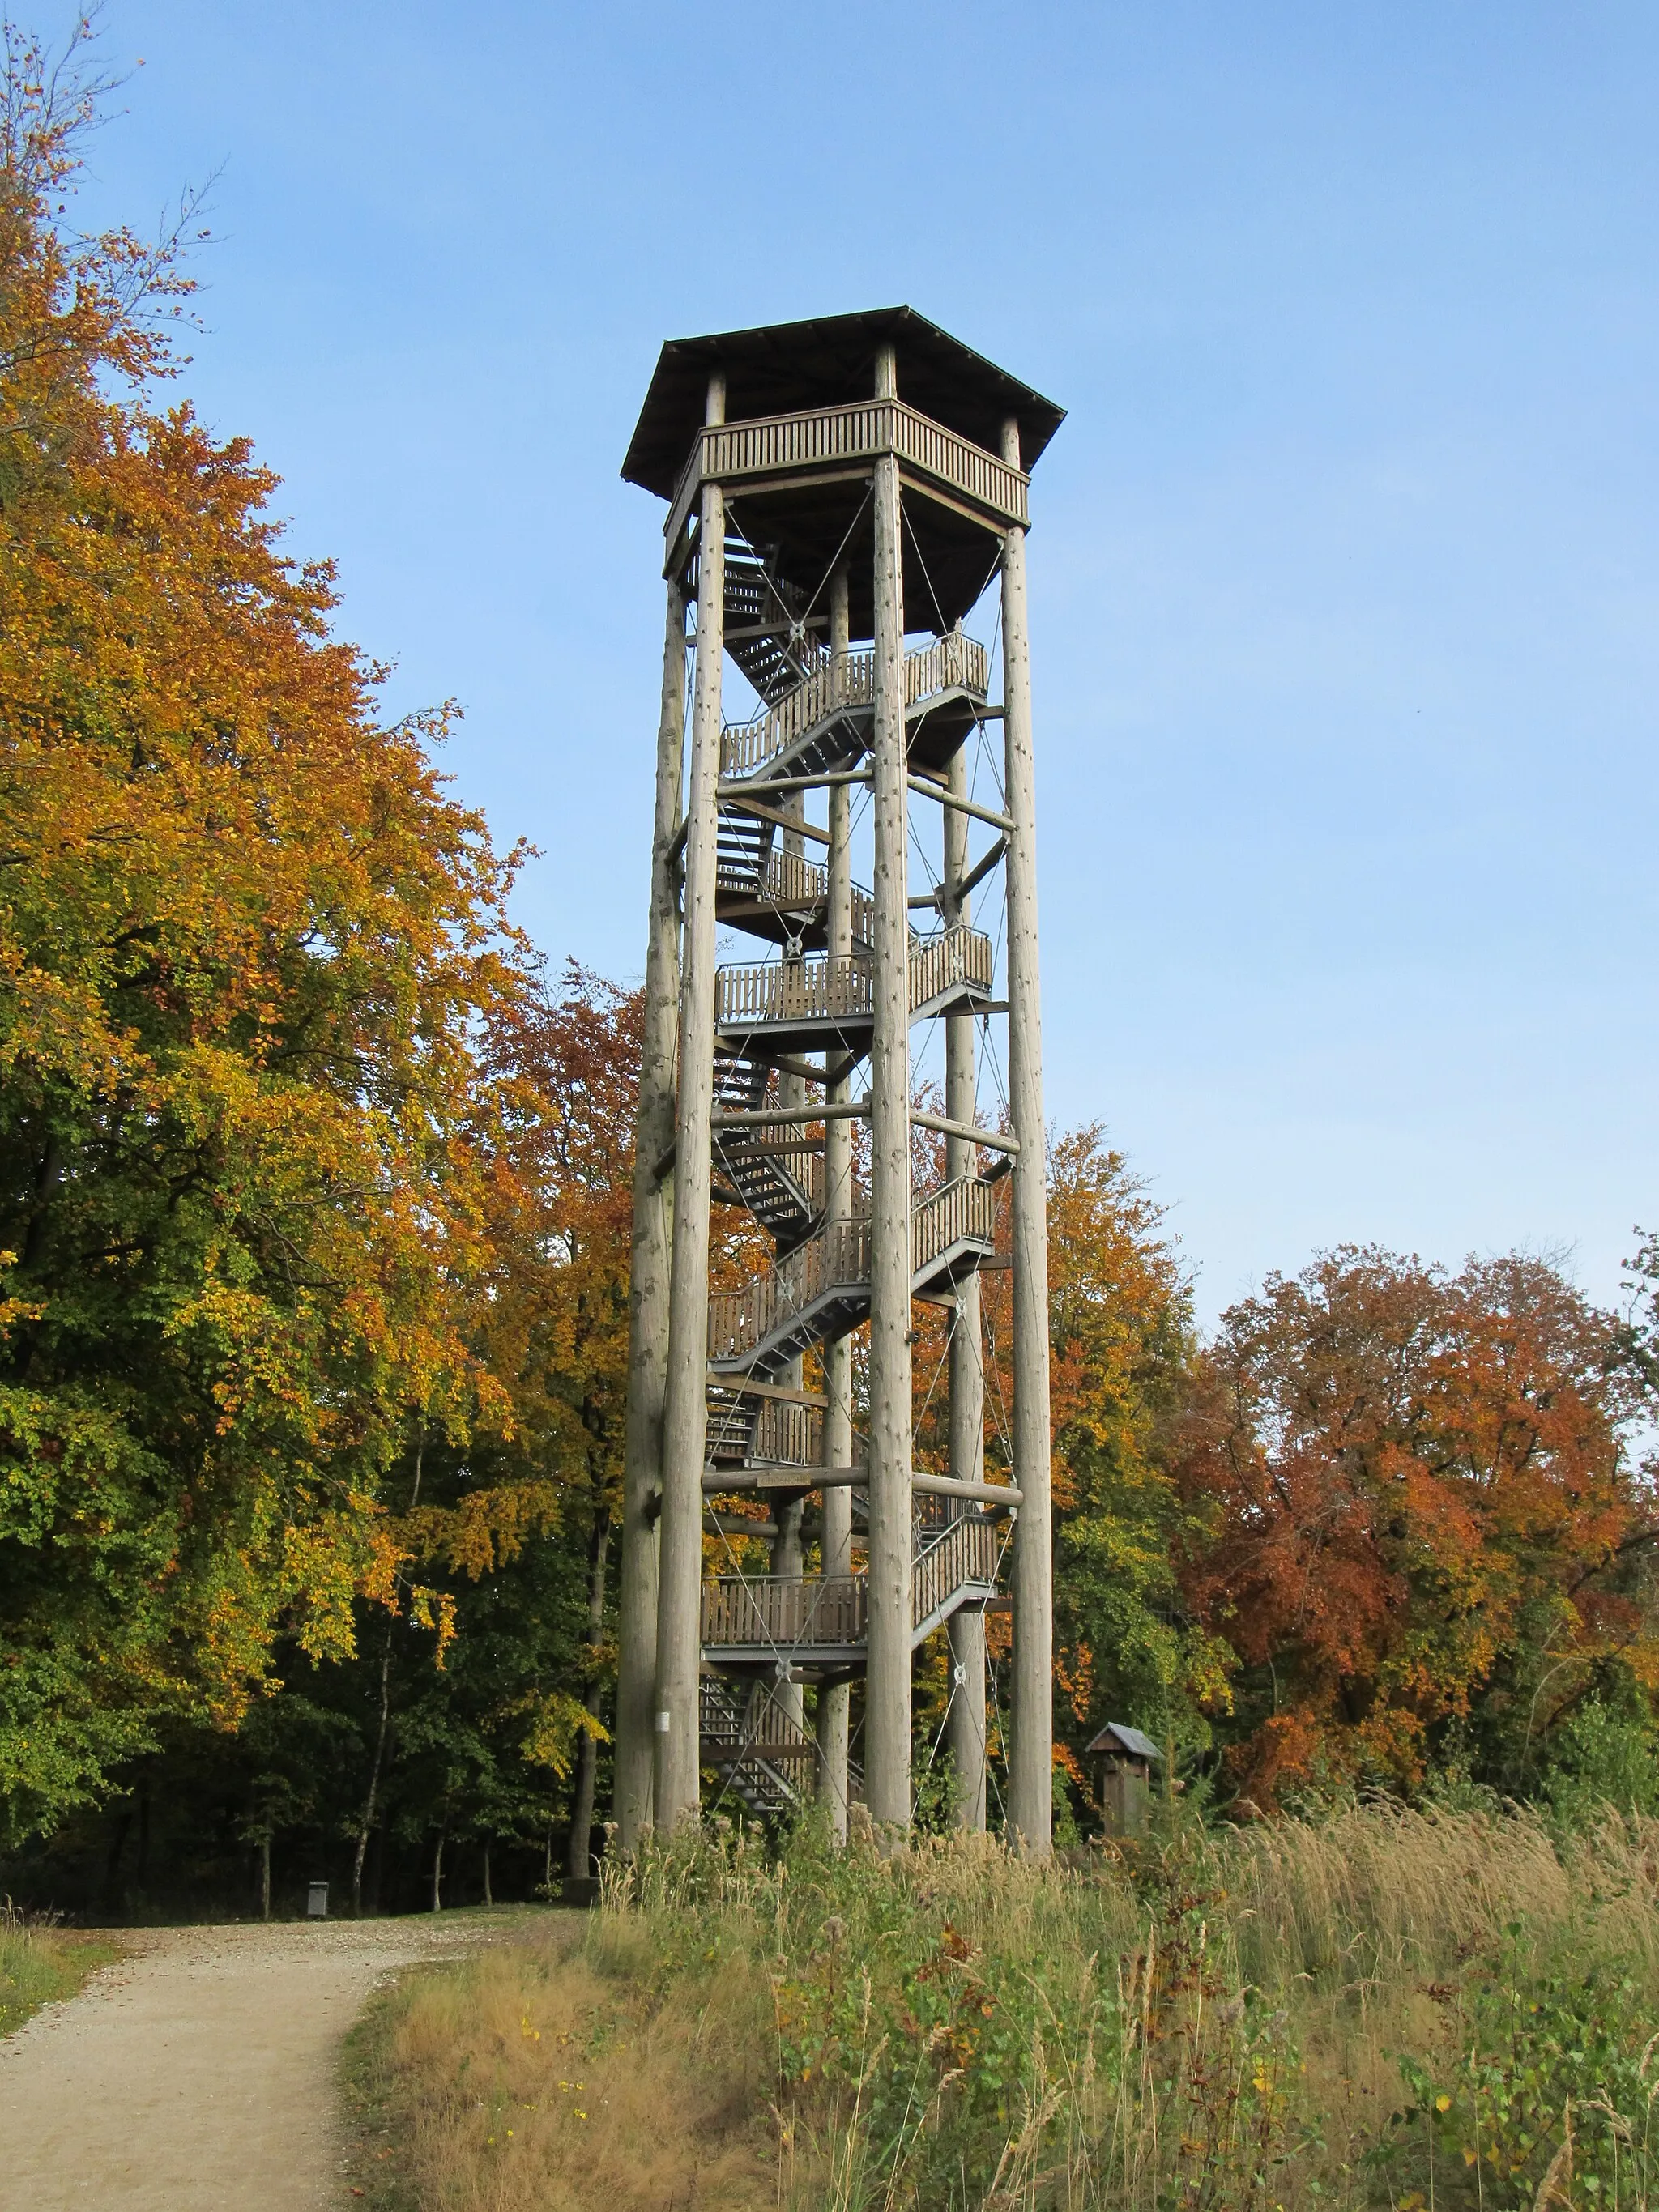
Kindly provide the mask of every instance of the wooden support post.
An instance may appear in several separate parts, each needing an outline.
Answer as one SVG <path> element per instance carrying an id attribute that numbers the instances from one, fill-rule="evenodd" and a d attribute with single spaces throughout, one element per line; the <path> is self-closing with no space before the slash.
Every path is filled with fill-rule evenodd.
<path id="1" fill-rule="evenodd" d="M 945 1739 L 952 1760 L 956 1825 L 981 1832 L 986 1826 L 986 1648 L 984 1613 L 978 1607 L 957 1609 L 947 1624 L 952 1679 Z M 953 1479 L 975 1484 L 983 1481 L 983 1376 L 980 1279 L 974 1272 L 960 1284 L 950 1340 L 949 1390 L 950 1474 Z M 960 1127 L 977 1122 L 975 1024 L 971 1014 L 948 1018 L 945 1026 L 945 1116 Z M 949 808 L 944 813 L 943 871 L 939 915 L 945 928 L 969 926 L 972 903 L 963 886 L 969 874 L 967 816 Z M 958 1135 L 946 1136 L 946 1173 L 952 1180 L 975 1173 L 975 1146 Z M 949 785 L 953 795 L 966 797 L 968 763 L 964 745 L 950 759 Z"/>
<path id="2" fill-rule="evenodd" d="M 771 1542 L 769 1565 L 773 1578 L 799 1582 L 805 1578 L 802 1534 L 803 1504 L 799 1498 L 776 1507 L 777 1534 Z M 805 1729 L 805 1692 L 800 1682 L 787 1677 L 779 1678 L 773 1692 L 774 1703 L 798 1729 Z M 780 1103 L 787 1108 L 801 1109 L 806 1103 L 806 1082 L 799 1072 L 785 1071 L 779 1079 Z M 805 825 L 805 793 L 798 791 L 784 799 L 781 811 L 787 820 Z M 785 855 L 798 861 L 805 856 L 805 842 L 800 828 L 784 831 L 782 847 Z M 784 1386 L 801 1390 L 804 1378 L 802 1358 L 799 1354 L 784 1368 L 781 1379 Z M 786 976 L 793 968 L 796 980 L 804 973 L 804 963 L 785 957 Z M 784 986 L 787 995 L 792 987 L 787 980 Z"/>
<path id="3" fill-rule="evenodd" d="M 1013 1645 L 1008 1812 L 1014 1842 L 1031 1856 L 1047 1856 L 1050 1845 L 1053 1797 L 1052 1557 L 1045 1133 L 1042 1099 L 1033 763 L 1024 531 L 1014 526 L 1005 535 L 1001 561 L 1006 805 L 1010 823 L 1006 866 L 1010 1115 L 1020 1147 L 1012 1169 L 1013 1474 L 1023 1498 L 1013 1546 Z M 1012 417 L 1003 427 L 1003 459 L 1017 468 L 1021 457 L 1018 423 Z"/>
<path id="4" fill-rule="evenodd" d="M 661 1475 L 668 1343 L 672 1188 L 656 1177 L 655 1163 L 672 1142 L 675 1120 L 675 1066 L 679 970 L 678 862 L 673 850 L 680 814 L 684 727 L 685 607 L 678 580 L 668 589 L 656 771 L 654 839 L 646 969 L 642 1061 L 635 1132 L 630 1283 L 629 1376 L 625 1435 L 613 1812 L 622 1850 L 631 1850 L 652 1814 L 658 1595 L 657 1503 Z"/>
<path id="5" fill-rule="evenodd" d="M 873 1820 L 894 1834 L 908 1829 L 911 1811 L 910 1200 L 907 848 L 908 835 L 900 485 L 898 459 L 890 453 L 874 463 L 874 704 L 872 734 L 874 776 L 874 952 L 872 1073 L 872 1232 L 870 1373 L 868 1630 L 865 1735 L 866 1801 Z M 888 344 L 878 352 L 876 398 L 896 397 L 895 350 Z"/>
<path id="6" fill-rule="evenodd" d="M 819 1793 L 836 1841 L 846 1841 L 848 1815 L 850 1685 L 844 1681 L 823 1686 L 818 1692 L 816 1726 Z M 850 788 L 841 783 L 829 791 L 826 937 L 831 959 L 849 957 L 852 945 Z M 824 1467 L 845 1468 L 853 1458 L 850 1339 L 843 1335 L 824 1347 L 823 1385 L 828 1401 L 823 1428 Z M 825 1124 L 825 1212 L 827 1223 L 845 1222 L 852 1217 L 853 1125 L 850 1118 L 835 1118 Z M 852 1499 L 847 1486 L 825 1489 L 822 1500 L 821 1572 L 826 1577 L 850 1576 L 852 1567 Z M 843 684 L 849 649 L 849 579 L 844 562 L 831 577 L 829 614 L 833 686 Z M 849 1096 L 849 1078 L 843 1077 L 827 1090 L 830 1101 L 845 1103 Z"/>
<path id="7" fill-rule="evenodd" d="M 701 487 L 696 660 L 690 787 L 687 803 L 678 1086 L 659 1566 L 654 1784 L 655 1824 L 665 1831 L 696 1816 L 699 1809 L 699 1766 L 702 1475 L 706 1440 L 709 1221 L 716 949 L 717 798 L 722 719 L 725 504 L 721 486 L 709 481 Z M 724 421 L 725 379 L 715 374 L 708 383 L 707 421 Z"/>

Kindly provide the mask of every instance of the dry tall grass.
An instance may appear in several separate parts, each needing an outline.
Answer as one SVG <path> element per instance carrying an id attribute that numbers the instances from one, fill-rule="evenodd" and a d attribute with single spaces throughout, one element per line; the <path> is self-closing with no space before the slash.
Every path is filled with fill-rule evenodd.
<path id="1" fill-rule="evenodd" d="M 772 2207 L 776 2202 L 770 2118 L 754 2100 L 753 2052 L 764 2041 L 765 1993 L 739 1971 L 716 1993 L 685 1988 L 652 1996 L 626 1976 L 600 1972 L 551 1931 L 545 1938 L 479 1954 L 458 1967 L 412 1976 L 386 2007 L 376 2057 L 390 2096 L 403 2179 L 424 2212 L 664 2212 L 667 2207 Z"/>
<path id="2" fill-rule="evenodd" d="M 1498 1977 L 1572 1990 L 1622 1976 L 1621 2021 L 1659 2029 L 1659 1826 L 1610 1815 L 1593 1837 L 1560 1844 L 1534 1819 L 1370 1808 L 1214 1835 L 1190 1827 L 1135 1850 L 1036 1869 L 977 1838 L 882 1856 L 870 1840 L 837 1855 L 804 1841 L 775 1861 L 740 1837 L 675 1845 L 618 1877 L 570 1956 L 534 1943 L 495 1953 L 403 1993 L 385 2045 L 418 2203 L 436 2212 L 621 2212 L 769 2204 L 795 2212 L 1013 2212 L 1400 2204 L 1427 2192 L 1435 2207 L 1531 2205 L 1560 2115 L 1545 2108 L 1534 2149 L 1434 2165 L 1437 2141 L 1467 2104 L 1479 2136 L 1486 2090 L 1451 2078 L 1480 2035 L 1474 1998 Z M 1556 2203 L 1647 2207 L 1646 2154 L 1604 2094 L 1608 2141 L 1626 2146 L 1609 2193 L 1575 2193 L 1570 2162 L 1556 2169 Z M 1451 2085 L 1402 2127 L 1401 2052 Z"/>

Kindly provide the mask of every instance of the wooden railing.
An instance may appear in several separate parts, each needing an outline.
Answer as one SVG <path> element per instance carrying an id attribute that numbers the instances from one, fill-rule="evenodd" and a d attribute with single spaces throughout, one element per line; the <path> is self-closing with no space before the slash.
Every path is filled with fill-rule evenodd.
<path id="1" fill-rule="evenodd" d="M 785 1401 L 759 1400 L 711 1390 L 708 1401 L 704 1460 L 712 1466 L 739 1460 L 813 1469 L 823 1463 L 823 1414 L 820 1409 Z"/>
<path id="2" fill-rule="evenodd" d="M 868 955 L 856 954 L 723 967 L 717 973 L 715 1018 L 718 1026 L 732 1030 L 774 1023 L 872 1016 L 874 970 Z M 909 963 L 909 1004 L 912 1010 L 926 1006 L 961 984 L 974 984 L 988 994 L 993 985 L 993 948 L 989 938 L 963 925 L 933 936 L 912 939 Z"/>
<path id="3" fill-rule="evenodd" d="M 792 1180 L 814 1213 L 821 1209 L 824 1201 L 825 1165 L 823 1147 L 808 1144 L 759 1142 L 749 1146 L 750 1155 L 775 1165 Z M 728 1144 L 732 1135 L 742 1135 L 742 1132 L 722 1132 Z"/>
<path id="4" fill-rule="evenodd" d="M 867 1633 L 867 1584 L 863 1576 L 798 1579 L 720 1577 L 702 1584 L 702 1640 L 705 1645 L 744 1645 L 782 1648 L 803 1643 L 842 1646 L 862 1644 Z"/>
<path id="5" fill-rule="evenodd" d="M 805 1311 L 830 1291 L 868 1284 L 871 1261 L 871 1229 L 867 1217 L 830 1224 L 774 1267 L 755 1276 L 739 1291 L 710 1292 L 707 1356 L 715 1362 L 742 1358 L 795 1316 Z M 964 1241 L 994 1246 L 995 1187 L 976 1177 L 961 1177 L 945 1184 L 915 1206 L 911 1216 L 912 1273 L 920 1273 L 951 1247 Z"/>
<path id="6" fill-rule="evenodd" d="M 860 1576 L 805 1579 L 724 1577 L 703 1583 L 702 1595 L 702 1636 L 704 1645 L 787 1649 L 797 1644 L 842 1646 L 861 1644 L 867 1636 L 867 1578 Z M 1000 1546 L 999 1531 L 992 1522 L 975 1516 L 960 1520 L 912 1565 L 912 1629 L 939 1613 L 955 1592 L 969 1585 L 994 1586 Z"/>
<path id="7" fill-rule="evenodd" d="M 708 1403 L 705 1441 L 705 1460 L 710 1464 L 745 1458 L 749 1454 L 752 1407 L 736 1398 L 712 1398 Z"/>
<path id="8" fill-rule="evenodd" d="M 720 968 L 716 979 L 715 1024 L 722 1028 L 741 1028 L 750 1024 L 871 1015 L 873 1010 L 873 970 L 868 955 L 852 955 Z"/>
<path id="9" fill-rule="evenodd" d="M 988 1586 L 994 1583 L 999 1547 L 998 1530 L 991 1522 L 975 1516 L 959 1520 L 915 1563 L 912 1572 L 912 1626 L 918 1626 L 942 1607 L 955 1591 L 971 1583 Z"/>
<path id="10" fill-rule="evenodd" d="M 768 1759 L 816 1758 L 817 1741 L 763 1684 L 756 1684 L 745 1692 L 726 1684 L 705 1680 L 702 1702 L 702 1733 L 704 1745 L 714 1752 L 750 1753 Z"/>
<path id="11" fill-rule="evenodd" d="M 1029 520 L 1027 474 L 897 400 L 873 400 L 704 428 L 698 435 L 678 486 L 665 529 L 667 544 L 676 546 L 702 481 L 739 482 L 747 477 L 812 470 L 890 453 L 987 510 L 991 518 L 1024 526 Z"/>
<path id="12" fill-rule="evenodd" d="M 913 940 L 909 963 L 909 1004 L 913 1012 L 958 987 L 971 983 L 989 994 L 993 986 L 994 950 L 988 937 L 965 926 L 957 926 L 934 936 Z"/>
<path id="13" fill-rule="evenodd" d="M 832 1223 L 774 1267 L 755 1277 L 739 1291 L 711 1292 L 709 1299 L 708 1352 L 711 1360 L 738 1358 L 754 1349 L 777 1328 L 808 1308 L 831 1289 L 860 1286 L 869 1279 L 871 1238 L 868 1219 Z"/>
<path id="14" fill-rule="evenodd" d="M 829 890 L 828 869 L 793 853 L 775 849 L 752 874 L 738 863 L 721 856 L 719 875 L 720 888 L 751 896 L 759 903 L 773 905 L 785 914 L 806 913 L 827 907 Z M 866 944 L 872 942 L 874 911 L 872 896 L 860 886 L 852 885 L 851 890 L 851 928 L 854 938 Z"/>
<path id="15" fill-rule="evenodd" d="M 915 1207 L 911 1218 L 913 1273 L 919 1273 L 953 1245 L 964 1241 L 977 1241 L 991 1246 L 994 1243 L 995 1186 L 971 1176 L 949 1182 Z"/>
<path id="16" fill-rule="evenodd" d="M 821 1467 L 823 1461 L 823 1413 L 818 1408 L 779 1401 L 761 1401 L 752 1449 L 756 1461 L 808 1468 Z"/>
<path id="17" fill-rule="evenodd" d="M 724 729 L 721 742 L 721 775 L 732 778 L 746 777 L 787 749 L 803 733 L 842 708 L 870 707 L 874 696 L 874 654 L 869 648 L 834 661 L 826 655 L 817 669 L 800 684 L 751 721 Z M 983 645 L 955 630 L 904 657 L 906 710 L 945 690 L 963 689 L 983 699 L 989 683 L 988 655 Z"/>

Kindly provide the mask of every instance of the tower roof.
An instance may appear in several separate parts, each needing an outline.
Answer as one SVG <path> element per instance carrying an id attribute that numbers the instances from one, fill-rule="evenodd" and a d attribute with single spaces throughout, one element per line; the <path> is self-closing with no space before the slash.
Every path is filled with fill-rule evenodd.
<path id="1" fill-rule="evenodd" d="M 719 368 L 727 378 L 726 417 L 733 422 L 865 399 L 873 392 L 877 350 L 884 343 L 896 349 L 898 396 L 920 412 L 992 453 L 1000 452 L 1003 421 L 1012 414 L 1020 425 L 1022 465 L 1029 472 L 1064 418 L 1063 410 L 906 306 L 666 342 L 661 352 L 622 469 L 623 479 L 671 499 L 704 416 L 708 379 Z"/>

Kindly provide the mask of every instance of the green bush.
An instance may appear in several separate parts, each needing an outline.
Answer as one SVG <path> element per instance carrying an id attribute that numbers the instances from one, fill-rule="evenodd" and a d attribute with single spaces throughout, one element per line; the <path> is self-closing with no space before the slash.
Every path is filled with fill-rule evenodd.
<path id="1" fill-rule="evenodd" d="M 1554 2200 L 1563 2206 L 1594 2204 L 1636 2212 L 1653 2201 L 1659 2170 L 1653 2107 L 1659 2089 L 1655 2011 L 1632 1980 L 1601 1966 L 1574 1975 L 1529 1973 L 1517 1922 L 1492 1972 L 1476 1981 L 1458 2008 L 1456 2050 L 1437 2057 L 1401 2057 L 1399 2065 L 1410 2096 L 1374 2161 L 1381 2168 L 1409 2172 L 1419 2185 L 1400 2200 L 1406 2208 L 1422 2199 L 1506 2211 Z"/>

